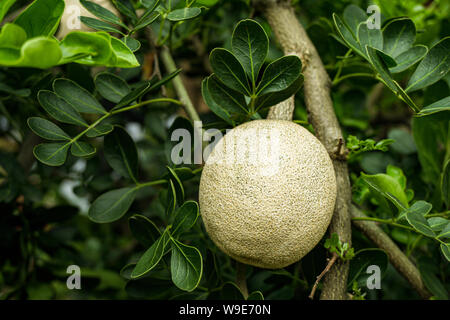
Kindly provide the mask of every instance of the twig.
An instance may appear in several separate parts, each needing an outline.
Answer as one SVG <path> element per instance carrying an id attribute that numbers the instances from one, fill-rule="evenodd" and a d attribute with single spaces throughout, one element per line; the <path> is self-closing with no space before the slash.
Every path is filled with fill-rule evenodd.
<path id="1" fill-rule="evenodd" d="M 328 262 L 325 268 L 317 277 L 311 292 L 309 296 L 310 299 L 313 299 L 314 297 L 315 292 L 318 285 L 323 276 L 329 271 L 332 266 L 336 261 L 338 257 L 338 255 L 334 252 L 331 259 L 328 259 Z"/>
<path id="2" fill-rule="evenodd" d="M 180 75 L 177 75 L 172 81 L 176 92 L 180 100 L 183 104 L 188 115 L 192 121 L 201 121 L 199 116 L 195 108 L 181 79 Z M 161 59 L 165 67 L 169 73 L 173 72 L 177 70 L 177 68 L 170 52 L 168 48 L 164 46 L 161 49 L 160 53 Z"/>
<path id="3" fill-rule="evenodd" d="M 419 271 L 413 263 L 400 249 L 382 229 L 373 221 L 353 219 L 353 224 L 364 234 L 380 248 L 386 252 L 391 263 L 398 271 L 411 285 L 419 294 L 423 299 L 428 299 L 432 296 L 425 287 Z M 366 216 L 356 206 L 351 206 L 351 214 L 353 218 L 365 218 Z"/>
<path id="4" fill-rule="evenodd" d="M 308 110 L 310 121 L 318 138 L 323 144 L 332 158 L 338 188 L 334 214 L 329 229 L 330 234 L 337 233 L 342 242 L 347 242 L 351 247 L 351 225 L 349 209 L 351 202 L 351 192 L 347 162 L 339 157 L 333 159 L 333 155 L 347 153 L 345 146 L 339 145 L 339 141 L 344 140 L 334 109 L 330 93 L 331 82 L 314 45 L 309 38 L 305 30 L 297 19 L 293 9 L 287 0 L 254 0 L 263 12 L 283 49 L 284 53 L 288 54 L 292 52 L 299 56 L 303 64 L 303 73 L 305 77 L 304 88 L 305 103 Z M 347 292 L 348 261 L 337 260 L 325 276 L 323 289 L 321 295 L 321 299 L 348 299 Z M 286 108 L 287 112 L 276 110 L 272 112 L 282 115 L 289 113 L 291 105 L 285 103 L 286 107 L 276 106 L 276 108 Z"/>

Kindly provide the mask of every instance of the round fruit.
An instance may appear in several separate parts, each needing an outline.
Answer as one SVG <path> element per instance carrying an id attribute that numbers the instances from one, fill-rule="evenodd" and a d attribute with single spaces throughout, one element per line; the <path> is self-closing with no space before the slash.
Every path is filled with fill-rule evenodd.
<path id="1" fill-rule="evenodd" d="M 254 266 L 271 269 L 282 268 L 297 261 L 314 248 L 323 236 L 331 220 L 336 198 L 336 181 L 332 163 L 326 150 L 317 138 L 304 128 L 290 121 L 274 120 L 255 120 L 238 126 L 227 133 L 215 146 L 205 163 L 200 181 L 199 196 L 200 211 L 207 232 L 216 245 L 227 254 L 236 260 Z"/>

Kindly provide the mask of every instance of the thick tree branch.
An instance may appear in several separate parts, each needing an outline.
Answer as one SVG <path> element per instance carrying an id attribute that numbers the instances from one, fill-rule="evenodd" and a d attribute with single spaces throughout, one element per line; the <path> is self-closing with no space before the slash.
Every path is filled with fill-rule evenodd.
<path id="1" fill-rule="evenodd" d="M 381 228 L 373 221 L 353 220 L 353 224 L 359 229 L 372 241 L 380 248 L 384 250 L 387 254 L 391 263 L 419 294 L 423 299 L 428 299 L 432 296 L 425 287 L 420 275 L 419 271 L 411 261 Z M 352 217 L 365 217 L 364 213 L 354 206 L 351 206 L 351 213 Z"/>
<path id="2" fill-rule="evenodd" d="M 267 119 L 286 120 L 292 120 L 293 118 L 293 114 L 295 106 L 294 96 L 292 96 L 292 97 L 270 108 L 267 118 Z"/>
<path id="3" fill-rule="evenodd" d="M 333 108 L 333 104 L 330 95 L 330 80 L 316 49 L 302 26 L 297 19 L 293 10 L 288 1 L 284 0 L 257 0 L 256 4 L 263 12 L 283 49 L 286 54 L 293 53 L 297 54 L 303 62 L 305 81 L 304 86 L 305 100 L 311 122 L 318 137 L 329 153 L 333 161 L 338 188 L 337 197 L 334 214 L 329 229 L 330 233 L 337 233 L 341 241 L 351 244 L 351 225 L 349 207 L 351 200 L 351 192 L 347 164 L 345 158 L 346 148 L 342 145 L 344 140 L 340 127 Z M 349 263 L 338 260 L 325 276 L 321 299 L 347 299 L 346 289 Z M 274 109 L 270 115 L 285 115 L 291 111 L 282 111 Z M 287 104 L 282 104 L 274 108 L 286 108 Z"/>

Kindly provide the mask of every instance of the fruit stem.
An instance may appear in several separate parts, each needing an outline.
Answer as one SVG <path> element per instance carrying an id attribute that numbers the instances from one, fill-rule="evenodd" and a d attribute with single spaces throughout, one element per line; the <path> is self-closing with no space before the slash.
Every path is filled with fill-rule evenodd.
<path id="1" fill-rule="evenodd" d="M 241 291 L 245 299 L 249 298 L 248 297 L 248 291 L 246 279 L 246 270 L 247 265 L 236 261 L 236 283 L 239 288 Z"/>

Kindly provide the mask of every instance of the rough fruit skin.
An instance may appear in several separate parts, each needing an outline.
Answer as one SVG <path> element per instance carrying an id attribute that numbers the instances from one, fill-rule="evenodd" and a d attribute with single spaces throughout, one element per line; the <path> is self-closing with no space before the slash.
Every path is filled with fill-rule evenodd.
<path id="1" fill-rule="evenodd" d="M 199 191 L 200 212 L 207 232 L 216 245 L 223 251 L 237 261 L 258 267 L 272 269 L 283 268 L 299 260 L 316 246 L 326 231 L 333 213 L 336 197 L 336 183 L 334 170 L 327 151 L 317 138 L 304 128 L 290 121 L 276 120 L 255 120 L 238 126 L 227 133 L 213 149 L 203 168 Z M 259 152 L 255 159 L 255 147 L 262 151 L 266 147 L 270 148 L 269 152 Z M 223 161 L 229 158 L 233 161 Z"/>

